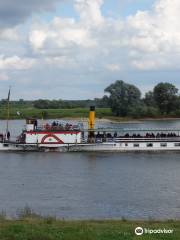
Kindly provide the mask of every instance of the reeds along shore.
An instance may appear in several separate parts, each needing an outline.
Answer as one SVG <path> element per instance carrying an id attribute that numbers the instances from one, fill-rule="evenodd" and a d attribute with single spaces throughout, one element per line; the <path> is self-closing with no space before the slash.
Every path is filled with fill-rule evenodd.
<path id="1" fill-rule="evenodd" d="M 165 221 L 158 221 L 151 219 L 144 221 L 130 221 L 123 218 L 120 220 L 89 220 L 84 221 L 80 220 L 75 221 L 67 220 L 59 220 L 55 217 L 44 217 L 33 212 L 30 208 L 26 207 L 18 212 L 15 219 L 8 219 L 3 211 L 0 216 L 0 239 L 3 240 L 86 240 L 132 240 L 136 239 L 149 240 L 180 240 L 180 221 L 171 220 Z M 169 229 L 173 230 L 173 234 L 144 234 L 141 236 L 137 236 L 135 233 L 135 227 L 140 227 L 148 229 Z"/>
<path id="2" fill-rule="evenodd" d="M 3 240 L 86 240 L 84 239 L 93 240 L 135 240 L 133 239 L 154 240 L 156 239 L 161 240 L 180 240 L 180 222 L 176 221 L 161 222 L 153 221 L 148 222 L 140 221 L 129 221 L 123 220 L 115 221 L 111 220 L 107 221 L 69 221 L 57 220 L 54 218 L 49 217 L 43 218 L 33 218 L 31 217 L 18 220 L 0 220 L 0 239 Z M 140 237 L 135 235 L 134 229 L 139 226 L 144 227 L 148 229 L 173 229 L 173 234 L 166 234 L 144 235 Z"/>

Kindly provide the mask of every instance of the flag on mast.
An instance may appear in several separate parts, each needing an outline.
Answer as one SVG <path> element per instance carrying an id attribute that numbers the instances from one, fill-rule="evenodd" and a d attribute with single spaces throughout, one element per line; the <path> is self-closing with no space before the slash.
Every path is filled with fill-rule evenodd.
<path id="1" fill-rule="evenodd" d="M 9 86 L 8 98 L 7 99 L 9 102 L 10 98 L 10 90 L 11 90 Z"/>

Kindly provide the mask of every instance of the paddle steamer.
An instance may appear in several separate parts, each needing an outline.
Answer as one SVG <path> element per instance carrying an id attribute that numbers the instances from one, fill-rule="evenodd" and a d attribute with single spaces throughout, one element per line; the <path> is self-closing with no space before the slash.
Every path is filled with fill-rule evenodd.
<path id="1" fill-rule="evenodd" d="M 103 128 L 95 128 L 95 107 L 90 107 L 90 110 L 88 123 L 88 127 L 86 130 L 82 123 L 75 125 L 60 123 L 54 120 L 51 124 L 47 123 L 39 126 L 37 119 L 27 119 L 25 128 L 19 136 L 13 141 L 8 137 L 1 134 L 0 137 L 0 151 L 44 151 L 73 152 L 79 151 L 81 152 L 85 151 L 86 152 L 90 151 L 94 152 L 99 151 L 110 151 L 114 152 L 117 151 L 121 152 L 136 151 L 180 151 L 180 129 L 127 129 L 117 128 L 113 129 Z"/>

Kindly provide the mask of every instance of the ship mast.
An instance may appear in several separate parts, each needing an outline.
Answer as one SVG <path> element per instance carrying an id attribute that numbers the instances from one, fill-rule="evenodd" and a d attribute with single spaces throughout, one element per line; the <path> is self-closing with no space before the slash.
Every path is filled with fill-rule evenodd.
<path id="1" fill-rule="evenodd" d="M 9 129 L 9 125 L 10 111 L 10 99 L 11 87 L 9 87 L 8 95 L 7 102 L 7 116 L 6 129 L 6 135 L 8 133 Z"/>

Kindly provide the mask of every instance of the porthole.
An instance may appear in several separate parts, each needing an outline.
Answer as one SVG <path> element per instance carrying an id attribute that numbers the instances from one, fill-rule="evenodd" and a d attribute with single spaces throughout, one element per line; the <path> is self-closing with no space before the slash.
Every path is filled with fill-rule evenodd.
<path id="1" fill-rule="evenodd" d="M 174 145 L 175 147 L 179 147 L 180 145 L 180 143 L 175 143 Z"/>
<path id="2" fill-rule="evenodd" d="M 9 147 L 9 144 L 3 144 L 4 147 Z"/>
<path id="3" fill-rule="evenodd" d="M 160 146 L 163 147 L 167 147 L 167 143 L 161 143 Z"/>
<path id="4" fill-rule="evenodd" d="M 147 143 L 147 147 L 153 147 L 153 143 Z"/>

